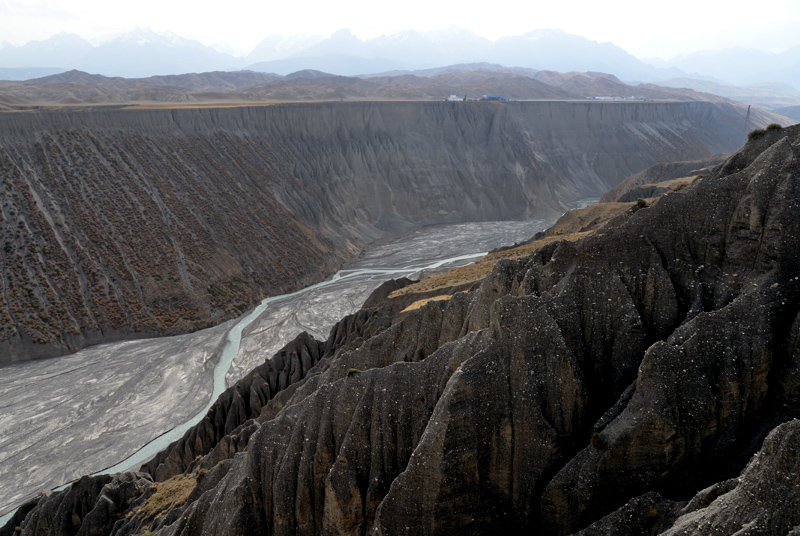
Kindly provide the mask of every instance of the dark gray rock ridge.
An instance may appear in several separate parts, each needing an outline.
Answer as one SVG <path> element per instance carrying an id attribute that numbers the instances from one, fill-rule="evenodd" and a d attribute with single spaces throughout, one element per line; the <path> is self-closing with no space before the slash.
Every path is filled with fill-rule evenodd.
<path id="1" fill-rule="evenodd" d="M 711 169 L 725 160 L 729 156 L 725 154 L 716 154 L 704 159 L 682 162 L 674 162 L 658 164 L 633 175 L 627 178 L 606 193 L 600 198 L 600 202 L 630 202 L 642 198 L 656 197 L 666 192 L 667 188 L 655 186 L 659 183 L 675 179 L 694 177 L 698 175 L 704 175 L 710 173 Z"/>
<path id="2" fill-rule="evenodd" d="M 386 301 L 388 294 L 413 282 L 408 278 L 383 282 L 368 298 L 361 310 L 344 318 L 333 326 L 328 339 L 322 342 L 303 332 L 261 365 L 253 369 L 248 375 L 226 390 L 217 400 L 201 422 L 186 432 L 184 436 L 143 465 L 142 470 L 150 474 L 155 480 L 162 481 L 179 474 L 201 467 L 208 469 L 220 461 L 246 449 L 250 435 L 255 428 L 254 419 L 264 420 L 277 413 L 294 390 L 311 373 L 318 374 L 328 363 L 319 363 L 333 356 L 339 349 L 357 346 L 378 332 L 392 325 L 392 319 L 417 296 Z"/>
<path id="3" fill-rule="evenodd" d="M 412 311 L 396 323 L 381 321 L 372 332 L 357 314 L 339 325 L 326 344 L 298 338 L 307 347 L 341 343 L 263 406 L 229 434 L 243 433 L 246 445 L 225 446 L 227 436 L 184 470 L 203 477 L 184 503 L 151 522 L 134 513 L 107 534 L 137 534 L 150 529 L 161 535 L 330 534 L 558 534 L 733 534 L 785 534 L 800 524 L 797 420 L 800 409 L 800 126 L 757 137 L 708 175 L 679 192 L 666 194 L 647 208 L 628 213 L 579 242 L 554 242 L 519 260 L 502 260 L 476 287 Z M 20 525 L 22 534 L 34 534 L 45 509 L 40 502 Z M 75 495 L 62 492 L 47 497 L 52 508 L 77 509 Z M 87 509 L 108 483 L 87 481 Z M 109 525 L 100 517 L 78 529 L 87 533 Z M 390 305 L 377 317 L 393 318 Z"/>

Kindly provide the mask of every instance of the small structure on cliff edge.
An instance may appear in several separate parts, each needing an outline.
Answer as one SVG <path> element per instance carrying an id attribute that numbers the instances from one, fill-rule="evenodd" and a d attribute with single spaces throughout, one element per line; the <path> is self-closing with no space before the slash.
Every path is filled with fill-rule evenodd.
<path id="1" fill-rule="evenodd" d="M 491 95 L 484 95 L 482 99 L 479 100 L 486 101 L 495 101 L 506 102 L 510 99 L 501 96 Z"/>

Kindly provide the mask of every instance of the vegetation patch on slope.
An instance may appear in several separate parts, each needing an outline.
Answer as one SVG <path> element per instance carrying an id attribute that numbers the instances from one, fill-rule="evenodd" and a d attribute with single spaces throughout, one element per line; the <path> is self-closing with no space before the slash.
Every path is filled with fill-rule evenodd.
<path id="1" fill-rule="evenodd" d="M 496 263 L 502 259 L 518 259 L 526 256 L 537 249 L 551 243 L 562 240 L 576 241 L 592 234 L 613 218 L 633 209 L 637 203 L 598 203 L 582 208 L 572 210 L 566 213 L 549 229 L 543 233 L 539 233 L 531 240 L 521 245 L 517 245 L 490 253 L 473 264 L 457 268 L 443 273 L 437 274 L 391 293 L 390 298 L 428 292 L 441 289 L 453 288 L 479 281 L 489 274 Z M 420 304 L 414 308 L 422 307 L 424 299 L 411 305 Z"/>
<path id="2" fill-rule="evenodd" d="M 423 306 L 430 302 L 435 301 L 446 300 L 452 297 L 448 294 L 444 294 L 436 296 L 415 301 L 413 303 L 402 310 L 400 314 L 405 313 L 418 309 Z"/>
<path id="3" fill-rule="evenodd" d="M 144 503 L 140 508 L 132 511 L 132 515 L 141 516 L 141 522 L 149 522 L 172 509 L 176 508 L 185 504 L 187 499 L 197 484 L 197 479 L 190 475 L 177 475 L 163 482 L 158 482 L 154 483 L 150 490 L 154 492 Z"/>

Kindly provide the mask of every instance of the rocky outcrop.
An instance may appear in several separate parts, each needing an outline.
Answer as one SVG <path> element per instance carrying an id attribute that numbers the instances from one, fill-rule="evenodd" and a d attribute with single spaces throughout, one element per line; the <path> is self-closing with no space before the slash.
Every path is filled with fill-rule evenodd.
<path id="1" fill-rule="evenodd" d="M 36 507 L 24 522 L 27 531 L 36 534 L 111 534 L 116 522 L 120 520 L 128 508 L 152 486 L 153 482 L 145 475 L 134 473 L 124 473 L 113 477 L 106 475 L 95 477 L 84 477 L 75 481 L 60 493 L 40 498 Z"/>
<path id="2" fill-rule="evenodd" d="M 698 175 L 709 174 L 712 168 L 726 159 L 728 155 L 718 154 L 710 157 L 692 161 L 663 163 L 652 166 L 629 177 L 607 192 L 600 198 L 600 202 L 629 202 L 658 196 L 674 188 L 666 185 L 671 180 L 686 178 L 686 182 L 690 182 Z"/>
<path id="3" fill-rule="evenodd" d="M 752 459 L 738 478 L 716 484 L 700 492 L 679 512 L 680 516 L 669 530 L 665 531 L 665 536 L 739 533 L 746 534 L 795 534 L 800 532 L 800 452 L 800 421 L 795 419 L 774 429 L 765 440 L 762 448 Z"/>
<path id="4" fill-rule="evenodd" d="M 725 103 L 584 103 L 556 102 L 472 103 L 366 102 L 159 110 L 98 109 L 4 114 L 0 132 L 1 218 L 3 241 L 0 257 L 4 300 L 0 301 L 0 363 L 66 353 L 94 342 L 192 331 L 240 314 L 263 296 L 286 292 L 324 277 L 368 240 L 421 225 L 445 221 L 518 219 L 559 214 L 564 200 L 596 195 L 630 174 L 664 159 L 695 158 L 732 149 L 740 142 L 729 127 L 743 116 L 741 108 Z"/>
<path id="5" fill-rule="evenodd" d="M 315 367 L 321 360 L 327 360 L 341 349 L 357 347 L 366 339 L 391 326 L 398 313 L 418 296 L 388 300 L 389 293 L 413 283 L 408 278 L 384 282 L 373 292 L 359 311 L 344 318 L 333 326 L 326 342 L 319 342 L 305 332 L 299 335 L 276 354 L 225 391 L 218 399 L 201 422 L 186 432 L 184 436 L 145 464 L 142 469 L 159 482 L 179 474 L 199 468 L 210 469 L 220 461 L 246 449 L 251 434 L 256 427 L 254 419 L 264 420 L 277 414 L 299 385 L 313 369 L 316 374 L 324 365 Z"/>
<path id="6" fill-rule="evenodd" d="M 778 426 L 767 436 L 760 451 L 756 453 L 738 477 L 717 483 L 699 492 L 690 501 L 672 502 L 653 492 L 634 498 L 621 508 L 576 534 L 580 536 L 608 535 L 635 536 L 662 534 L 666 536 L 702 536 L 710 534 L 772 535 L 779 534 L 797 534 L 800 530 L 800 445 L 800 421 L 796 419 Z"/>
<path id="7" fill-rule="evenodd" d="M 547 534 L 733 534 L 784 534 L 800 524 L 797 415 L 800 407 L 800 126 L 760 135 L 705 177 L 679 192 L 666 194 L 647 208 L 625 212 L 579 242 L 554 242 L 519 260 L 501 260 L 481 283 L 446 300 L 436 300 L 370 332 L 355 316 L 339 326 L 325 344 L 301 338 L 306 348 L 346 340 L 305 371 L 295 366 L 296 379 L 269 401 L 253 396 L 249 414 L 237 417 L 246 444 L 225 445 L 236 429 L 218 428 L 226 436 L 189 465 L 160 461 L 148 470 L 191 471 L 210 480 L 175 508 L 146 524 L 136 511 L 112 530 L 115 535 L 150 529 L 161 535 L 330 534 L 493 534 L 532 532 Z M 40 503 L 20 525 L 22 534 L 35 534 Z M 75 502 L 63 491 L 47 501 Z"/>

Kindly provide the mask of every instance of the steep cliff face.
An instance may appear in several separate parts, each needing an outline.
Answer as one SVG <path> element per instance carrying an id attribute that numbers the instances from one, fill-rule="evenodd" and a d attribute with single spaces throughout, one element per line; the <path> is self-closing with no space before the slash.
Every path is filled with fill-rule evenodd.
<path id="1" fill-rule="evenodd" d="M 322 278 L 369 239 L 420 225 L 444 221 L 520 219 L 561 213 L 560 201 L 599 194 L 623 178 L 662 159 L 694 158 L 735 148 L 741 110 L 730 105 L 706 103 L 324 103 L 212 109 L 148 110 L 92 110 L 4 114 L 0 130 L 0 166 L 3 300 L 0 304 L 0 363 L 69 352 L 90 343 L 119 338 L 185 332 L 240 314 L 263 295 L 280 293 Z"/>
<path id="2" fill-rule="evenodd" d="M 323 278 L 347 256 L 347 247 L 335 243 L 292 213 L 277 200 L 273 188 L 276 179 L 267 166 L 272 153 L 270 149 L 221 132 L 206 136 L 149 136 L 119 129 L 109 131 L 53 127 L 34 132 L 28 141 L 4 140 L 0 163 L 3 180 L 3 301 L 0 362 L 65 353 L 90 343 L 132 335 L 139 336 L 190 331 L 240 314 L 268 293 L 278 293 Z"/>
<path id="3" fill-rule="evenodd" d="M 650 207 L 624 213 L 579 242 L 554 242 L 519 260 L 501 260 L 484 280 L 472 288 L 399 316 L 385 286 L 361 312 L 341 321 L 325 344 L 303 336 L 222 396 L 203 422 L 139 473 L 79 481 L 70 489 L 43 497 L 19 524 L 21 534 L 138 534 L 147 529 L 163 535 L 330 534 L 497 534 L 532 532 L 546 534 L 730 534 L 744 526 L 747 534 L 786 534 L 800 523 L 800 476 L 798 472 L 800 388 L 800 127 L 766 133 L 687 188 L 661 197 Z M 179 489 L 173 507 L 161 507 L 166 491 Z"/>

